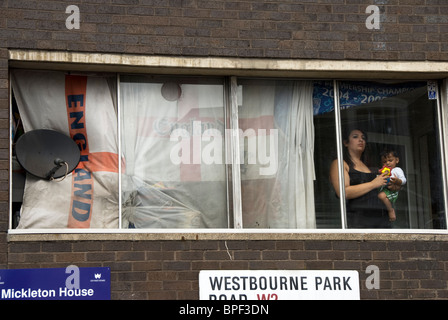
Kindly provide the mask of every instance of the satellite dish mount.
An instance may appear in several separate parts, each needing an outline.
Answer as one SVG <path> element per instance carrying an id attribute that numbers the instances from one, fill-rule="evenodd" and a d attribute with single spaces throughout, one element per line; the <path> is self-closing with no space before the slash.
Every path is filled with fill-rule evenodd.
<path id="1" fill-rule="evenodd" d="M 15 146 L 18 163 L 29 173 L 39 178 L 49 180 L 54 180 L 62 177 L 61 181 L 71 172 L 76 168 L 80 160 L 80 150 L 74 140 L 64 134 L 53 130 L 43 129 L 29 131 L 19 138 Z"/>

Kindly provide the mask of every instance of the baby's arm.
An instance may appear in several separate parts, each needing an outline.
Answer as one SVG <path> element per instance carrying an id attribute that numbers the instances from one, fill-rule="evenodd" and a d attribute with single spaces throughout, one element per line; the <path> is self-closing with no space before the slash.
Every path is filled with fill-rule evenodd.
<path id="1" fill-rule="evenodd" d="M 391 177 L 390 181 L 393 186 L 389 186 L 393 188 L 388 188 L 395 191 L 400 189 L 402 185 L 406 184 L 407 181 L 403 171 L 401 168 L 400 168 L 397 167 L 392 170 Z"/>

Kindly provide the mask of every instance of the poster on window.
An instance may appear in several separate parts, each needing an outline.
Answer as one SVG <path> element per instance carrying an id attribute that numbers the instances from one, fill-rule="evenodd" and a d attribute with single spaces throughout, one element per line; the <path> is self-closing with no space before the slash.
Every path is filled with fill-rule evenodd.
<path id="1" fill-rule="evenodd" d="M 361 82 L 353 82 L 345 81 L 339 83 L 339 88 L 340 108 L 345 109 L 382 100 L 386 98 L 396 96 L 413 90 L 425 84 L 421 82 L 412 82 L 393 84 L 395 83 L 381 83 Z M 334 109 L 334 96 L 333 81 L 317 81 L 314 83 L 313 96 L 313 103 L 314 115 L 317 115 L 333 111 Z"/>

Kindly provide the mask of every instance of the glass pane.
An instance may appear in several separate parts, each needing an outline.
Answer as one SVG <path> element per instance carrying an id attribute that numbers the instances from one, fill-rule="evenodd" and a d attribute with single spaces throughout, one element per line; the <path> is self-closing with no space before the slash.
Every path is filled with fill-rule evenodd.
<path id="1" fill-rule="evenodd" d="M 340 202 L 329 180 L 331 164 L 333 160 L 337 158 L 337 151 L 336 128 L 334 106 L 334 96 L 333 81 L 322 80 L 314 82 L 313 97 L 313 108 L 315 132 L 315 161 L 316 179 L 314 188 L 315 192 L 316 222 L 317 228 L 341 228 L 341 209 Z"/>
<path id="2" fill-rule="evenodd" d="M 119 215 L 118 204 L 118 156 L 116 100 L 116 77 L 91 73 L 72 75 L 62 72 L 23 70 L 13 70 L 12 75 L 13 99 L 13 146 L 19 141 L 21 134 L 40 129 L 55 131 L 72 138 L 79 148 L 81 157 L 78 166 L 71 172 L 53 180 L 42 178 L 25 171 L 20 165 L 20 155 L 14 151 L 12 159 L 12 189 L 13 227 L 29 229 L 34 228 L 118 228 Z M 46 167 L 50 164 L 51 172 L 57 168 L 54 156 L 64 161 L 71 154 L 59 153 L 62 148 L 58 146 L 50 150 L 41 149 L 41 153 L 51 156 L 47 162 L 38 164 Z"/>
<path id="3" fill-rule="evenodd" d="M 243 79 L 239 81 L 241 94 L 238 100 L 239 110 L 239 116 L 243 223 L 243 228 L 316 228 L 316 222 L 314 188 L 316 179 L 314 158 L 315 134 L 313 119 L 313 81 L 290 81 L 256 80 Z"/>
<path id="4" fill-rule="evenodd" d="M 404 228 L 433 229 L 446 228 L 443 185 L 442 165 L 441 161 L 437 107 L 437 100 L 430 98 L 427 82 L 409 82 L 405 83 L 383 82 L 340 82 L 340 93 L 341 117 L 343 132 L 345 161 L 347 165 L 346 186 L 347 208 L 347 222 L 349 228 Z M 393 170 L 391 177 L 381 177 L 380 170 L 385 164 L 390 167 L 385 171 Z M 401 168 L 401 173 L 395 167 Z M 386 187 L 380 186 L 387 183 Z M 385 151 L 386 157 L 382 156 Z"/>
<path id="5" fill-rule="evenodd" d="M 221 79 L 199 78 L 124 76 L 120 79 L 121 115 L 121 144 L 123 156 L 122 175 L 122 215 L 124 228 L 223 228 L 228 226 L 227 208 L 226 171 L 224 141 L 225 126 L 224 122 L 223 83 Z"/>

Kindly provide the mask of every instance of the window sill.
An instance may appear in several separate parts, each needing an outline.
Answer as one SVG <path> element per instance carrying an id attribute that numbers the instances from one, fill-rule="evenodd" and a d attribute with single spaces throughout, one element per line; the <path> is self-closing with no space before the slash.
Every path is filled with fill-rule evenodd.
<path id="1" fill-rule="evenodd" d="M 130 230 L 83 230 L 78 229 L 74 230 L 10 230 L 8 233 L 8 242 L 56 241 L 155 241 L 176 240 L 180 241 L 193 240 L 241 240 L 274 240 L 278 241 L 283 240 L 318 240 L 353 241 L 448 241 L 448 232 L 444 230 L 355 230 L 345 231 L 332 229 L 300 230 L 280 230 L 276 231 L 268 230 L 170 230 L 138 230 L 134 229 Z"/>

